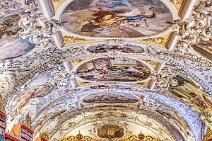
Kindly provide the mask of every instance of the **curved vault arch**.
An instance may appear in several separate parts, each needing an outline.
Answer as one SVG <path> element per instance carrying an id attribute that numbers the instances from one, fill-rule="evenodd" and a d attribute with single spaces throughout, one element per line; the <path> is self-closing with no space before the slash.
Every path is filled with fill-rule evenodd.
<path id="1" fill-rule="evenodd" d="M 85 121 L 84 123 L 82 120 L 80 121 L 74 119 L 76 118 L 77 119 L 78 117 L 71 119 L 64 122 L 61 122 L 61 124 L 59 127 L 63 128 L 59 130 L 55 133 L 54 133 L 52 138 L 54 138 L 55 135 L 59 133 L 57 132 L 62 132 L 61 137 L 66 136 L 68 135 L 71 130 L 75 130 L 81 126 L 81 125 L 85 125 L 90 123 L 91 122 L 97 122 L 102 120 L 103 122 L 109 120 L 110 120 L 111 117 L 115 117 L 114 120 L 115 121 L 119 122 L 122 120 L 136 124 L 138 124 L 139 126 L 140 119 L 141 115 L 136 115 L 137 117 L 127 117 L 130 115 L 126 115 L 124 111 L 120 109 L 120 111 L 113 111 L 109 110 L 104 112 L 105 111 L 95 111 L 93 108 L 94 112 L 93 110 L 95 116 L 90 115 L 85 113 L 85 117 L 88 116 L 93 117 L 88 119 L 89 120 L 84 119 Z M 168 132 L 171 130 L 171 126 L 166 125 L 165 122 L 160 121 L 162 125 L 163 126 L 156 125 L 149 126 L 148 123 L 150 123 L 150 120 L 147 124 L 147 121 L 144 119 L 142 119 L 143 125 L 141 122 L 140 124 L 141 125 L 146 126 L 144 127 L 150 129 L 148 130 L 153 130 L 156 132 L 156 131 L 158 128 L 158 126 L 162 129 L 167 128 L 170 130 L 164 130 L 162 131 L 166 133 L 164 134 L 171 134 L 171 132 Z M 172 128 L 172 130 L 174 133 L 174 138 L 176 138 L 180 140 L 183 138 L 181 138 L 182 136 L 177 131 Z M 67 124 L 68 124 L 73 126 L 74 127 L 69 126 L 67 131 L 66 128 L 63 127 Z M 81 124 L 74 125 L 75 120 L 77 122 L 81 122 Z M 108 114 L 110 116 L 106 117 L 102 117 L 104 114 L 104 116 Z M 117 117 L 115 116 L 119 116 L 119 113 L 121 117 Z M 131 114 L 133 115 L 133 113 L 128 113 Z M 152 118 L 151 121 L 154 121 Z M 156 133 L 158 134 L 160 133 L 158 132 Z M 132 118 L 136 118 L 137 119 L 134 119 Z M 151 117 L 150 115 L 149 119 Z M 144 124 L 146 123 L 147 125 Z M 79 114 L 78 116 L 80 116 Z M 113 123 L 112 121 L 111 123 Z M 157 120 L 158 122 L 158 119 Z"/>
<path id="2" fill-rule="evenodd" d="M 197 114 L 191 109 L 187 106 L 182 103 L 175 100 L 171 100 L 171 98 L 165 98 L 165 96 L 162 96 L 158 94 L 150 92 L 147 92 L 141 89 L 138 89 L 134 88 L 134 91 L 129 90 L 125 90 L 126 92 L 134 95 L 138 97 L 142 97 L 143 94 L 149 98 L 144 98 L 144 102 L 146 99 L 146 103 L 143 107 L 148 107 L 148 103 L 149 105 L 148 111 L 157 109 L 157 106 L 160 105 L 157 101 L 159 101 L 165 104 L 165 105 L 169 105 L 177 111 L 181 117 L 179 118 L 184 118 L 189 127 L 196 135 L 198 134 L 202 134 L 197 130 L 201 129 L 202 123 L 202 121 L 198 118 L 198 114 Z M 45 105 L 46 108 L 41 108 L 40 111 L 42 111 L 37 113 L 39 114 L 35 117 L 34 122 L 42 125 L 42 123 L 49 123 L 46 121 L 52 120 L 51 117 L 60 116 L 58 115 L 63 114 L 69 109 L 78 109 L 78 106 L 75 107 L 71 106 L 72 107 L 67 107 L 67 102 L 68 104 L 70 100 L 71 105 L 75 105 L 76 103 L 77 102 L 73 102 L 73 97 L 70 97 L 68 93 L 67 96 L 63 97 L 49 105 Z M 85 92 L 78 93 L 80 98 L 80 94 L 86 96 L 84 95 L 89 95 L 89 91 L 85 88 Z M 131 105 L 128 104 L 127 106 L 133 108 L 138 108 L 138 102 L 137 104 Z M 108 91 L 108 89 L 102 89 L 104 90 L 96 91 L 97 93 L 101 93 L 104 91 Z M 79 99 L 78 103 L 79 107 L 86 104 L 80 103 Z M 98 104 L 92 104 L 90 105 L 97 106 L 98 106 Z M 126 107 L 126 104 L 122 104 L 122 106 Z M 53 110 L 57 108 L 57 111 Z M 182 112 L 185 110 L 187 112 Z M 112 91 L 114 92 L 114 88 Z M 195 137 L 198 138 L 198 136 Z M 141 108 L 142 109 L 142 105 Z"/>
<path id="3" fill-rule="evenodd" d="M 164 119 L 164 121 L 161 119 L 157 118 L 157 117 L 158 115 L 160 117 L 162 116 L 157 114 L 157 116 L 156 115 L 153 115 L 156 113 L 152 113 L 152 116 L 151 114 L 147 116 L 150 118 L 153 118 L 157 120 L 158 122 L 162 122 L 164 127 L 165 125 L 169 130 L 173 131 L 175 135 L 172 135 L 179 139 L 181 138 L 182 140 L 182 135 L 179 134 L 179 132 L 180 132 L 185 136 L 189 138 L 187 135 L 190 134 L 189 131 L 188 131 L 184 133 L 183 132 L 183 131 L 177 131 L 172 125 L 166 124 L 164 123 L 166 123 Z M 62 132 L 63 132 L 62 128 L 61 130 L 59 129 L 63 127 L 60 125 L 56 125 L 56 129 L 53 128 L 53 130 L 50 130 L 51 134 L 52 137 L 54 135 L 61 131 Z M 76 111 L 72 111 L 73 113 L 64 113 L 68 116 L 65 118 L 71 118 L 71 117 L 75 118 L 76 115 L 81 114 L 83 113 Z M 60 124 L 65 124 L 63 123 L 68 122 L 66 120 L 62 119 L 60 120 Z M 99 107 L 92 107 L 94 108 L 93 111 L 94 109 L 93 113 L 95 110 L 95 108 L 98 112 L 97 108 Z M 107 107 L 106 105 L 104 108 L 100 107 L 105 110 L 107 109 Z M 119 108 L 120 112 L 122 110 L 123 112 L 123 109 L 117 107 L 118 110 Z M 52 125 L 51 123 L 47 123 L 47 126 L 45 127 L 48 127 L 48 125 Z M 143 111 L 145 112 L 141 112 L 145 115 L 145 113 L 148 111 Z M 192 137 L 193 139 L 193 137 L 189 135 L 191 140 Z M 128 107 L 122 107 L 126 109 Z M 71 130 L 75 128 L 70 128 L 70 130 Z M 111 108 L 110 110 L 112 113 L 113 111 L 111 111 Z M 116 109 L 115 106 L 114 109 Z M 118 112 L 116 111 L 114 111 L 114 112 Z M 74 112 L 75 115 L 73 115 Z M 137 112 L 139 112 L 138 110 Z M 86 115 L 86 112 L 85 113 Z"/>
<path id="4" fill-rule="evenodd" d="M 182 67 L 183 65 L 181 65 L 183 63 L 179 61 L 179 62 L 175 60 L 175 61 L 173 61 L 174 59 L 170 57 L 168 59 L 167 58 L 161 58 L 160 55 L 158 56 L 159 59 L 163 60 L 163 61 L 166 60 L 168 62 L 179 66 L 183 68 L 185 67 Z M 189 69 L 187 72 L 185 72 L 185 74 L 182 74 L 186 76 L 188 75 L 194 76 L 191 73 L 189 73 L 190 71 Z M 151 54 L 152 56 L 153 54 Z M 185 70 L 186 71 L 187 68 Z M 192 77 L 195 78 L 195 77 Z M 191 72 L 193 72 L 191 71 Z M 180 62 L 180 63 L 179 62 Z M 179 72 L 178 72 L 179 73 Z M 196 76 L 196 75 L 195 75 Z"/>

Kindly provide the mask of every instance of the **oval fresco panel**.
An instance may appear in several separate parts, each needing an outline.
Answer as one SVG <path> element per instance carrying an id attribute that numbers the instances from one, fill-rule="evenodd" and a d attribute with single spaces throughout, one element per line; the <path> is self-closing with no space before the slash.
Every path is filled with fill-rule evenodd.
<path id="1" fill-rule="evenodd" d="M 92 53 L 99 53 L 114 52 L 130 53 L 143 53 L 144 51 L 145 50 L 141 47 L 134 45 L 128 45 L 130 44 L 122 45 L 111 45 L 103 44 L 99 44 L 99 45 L 88 47 L 87 50 L 88 51 Z"/>
<path id="2" fill-rule="evenodd" d="M 92 37 L 119 38 L 132 38 L 150 36 L 161 33 L 168 28 L 172 19 L 172 15 L 169 9 L 159 0 L 85 0 L 74 0 L 70 2 L 63 12 L 61 17 L 61 21 L 65 29 L 71 32 L 79 35 Z"/>
<path id="3" fill-rule="evenodd" d="M 31 43 L 26 39 L 23 39 L 19 37 L 19 34 L 20 28 L 18 25 L 19 19 L 20 21 L 20 16 L 16 14 L 5 18 L 0 21 L 0 56 L 0 60 L 17 57 L 26 53 L 35 47 L 35 45 Z"/>
<path id="4" fill-rule="evenodd" d="M 142 81 L 148 78 L 151 72 L 149 68 L 146 65 L 139 61 L 134 59 L 121 57 L 117 58 L 112 58 L 107 57 L 103 58 L 99 58 L 91 60 L 83 64 L 77 69 L 77 73 L 80 78 L 85 80 L 92 81 L 108 81 L 127 82 L 133 82 Z"/>

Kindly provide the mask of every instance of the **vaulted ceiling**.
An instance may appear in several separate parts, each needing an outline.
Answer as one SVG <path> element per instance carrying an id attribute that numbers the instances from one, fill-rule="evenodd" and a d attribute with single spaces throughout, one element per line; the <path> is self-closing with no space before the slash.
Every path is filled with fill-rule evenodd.
<path id="1" fill-rule="evenodd" d="M 8 119 L 8 132 L 12 129 L 14 124 L 18 124 L 27 115 L 31 116 L 32 128 L 35 132 L 35 139 L 43 133 L 47 134 L 50 140 L 59 140 L 68 141 L 74 138 L 82 138 L 86 140 L 115 140 L 126 141 L 130 140 L 171 141 L 202 141 L 207 129 L 212 128 L 212 27 L 212 0 L 206 0 L 75 0 L 0 0 L 0 81 L 1 109 L 6 111 Z M 116 133 L 105 134 L 107 130 L 112 130 Z"/>

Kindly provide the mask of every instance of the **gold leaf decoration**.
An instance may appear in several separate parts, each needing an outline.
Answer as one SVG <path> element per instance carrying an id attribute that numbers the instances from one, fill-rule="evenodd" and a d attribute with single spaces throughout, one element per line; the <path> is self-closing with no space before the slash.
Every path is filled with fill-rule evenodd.
<path id="1" fill-rule="evenodd" d="M 178 12 L 179 12 L 183 4 L 183 0 L 170 0 L 170 1 L 176 8 Z"/>
<path id="2" fill-rule="evenodd" d="M 41 134 L 40 137 L 45 139 L 49 140 L 49 136 L 47 132 L 45 132 Z"/>
<path id="3" fill-rule="evenodd" d="M 208 129 L 208 130 L 205 136 L 203 141 L 211 141 L 212 139 L 212 129 Z"/>
<path id="4" fill-rule="evenodd" d="M 167 38 L 163 37 L 159 37 L 157 38 L 153 38 L 143 39 L 143 41 L 152 43 L 157 44 L 164 45 L 165 47 L 167 40 Z"/>
<path id="5" fill-rule="evenodd" d="M 65 1 L 63 0 L 52 0 L 53 6 L 56 11 L 57 9 L 57 8 L 61 6 L 61 4 Z"/>
<path id="6" fill-rule="evenodd" d="M 71 36 L 63 36 L 63 42 L 64 44 L 68 44 L 80 42 L 85 41 L 85 39 Z"/>

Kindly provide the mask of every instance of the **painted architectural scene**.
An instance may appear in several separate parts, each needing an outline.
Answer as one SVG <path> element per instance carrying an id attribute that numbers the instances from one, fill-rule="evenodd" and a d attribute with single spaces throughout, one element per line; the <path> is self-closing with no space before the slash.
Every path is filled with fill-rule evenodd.
<path id="1" fill-rule="evenodd" d="M 141 47 L 134 45 L 127 44 L 123 45 L 111 45 L 103 44 L 99 44 L 99 45 L 88 47 L 87 50 L 88 51 L 92 53 L 100 53 L 115 52 L 130 53 L 143 53 L 144 51 L 145 50 Z"/>
<path id="2" fill-rule="evenodd" d="M 142 81 L 148 78 L 150 74 L 150 70 L 146 65 L 141 62 L 140 61 L 128 58 L 112 58 L 106 57 L 108 58 L 99 58 L 91 60 L 81 65 L 77 70 L 77 75 L 82 79 L 90 81 L 108 81 L 127 82 L 133 82 Z"/>
<path id="3" fill-rule="evenodd" d="M 162 1 L 156 0 L 85 0 L 87 1 L 81 0 L 73 0 L 66 8 L 63 13 L 61 21 L 65 29 L 73 33 L 78 34 L 83 36 L 98 37 L 128 38 L 132 38 L 149 36 L 161 33 L 168 28 L 170 24 L 169 24 L 172 20 L 172 15 L 170 11 Z"/>

